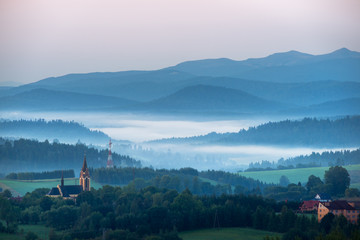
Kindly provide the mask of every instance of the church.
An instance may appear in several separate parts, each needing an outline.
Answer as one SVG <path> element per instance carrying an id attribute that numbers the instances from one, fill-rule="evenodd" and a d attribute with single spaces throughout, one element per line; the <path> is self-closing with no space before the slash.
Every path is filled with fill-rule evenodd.
<path id="1" fill-rule="evenodd" d="M 61 184 L 51 189 L 47 196 L 52 197 L 62 197 L 66 199 L 75 199 L 78 195 L 79 194 L 84 191 L 90 191 L 90 176 L 86 160 L 86 156 L 84 156 L 84 159 L 82 168 L 80 172 L 79 183 L 79 185 L 65 185 L 63 175 L 61 180 Z"/>

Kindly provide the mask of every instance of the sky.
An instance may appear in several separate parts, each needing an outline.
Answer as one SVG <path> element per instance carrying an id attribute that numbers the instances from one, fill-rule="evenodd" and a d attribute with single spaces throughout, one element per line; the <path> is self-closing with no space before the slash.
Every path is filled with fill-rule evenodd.
<path id="1" fill-rule="evenodd" d="M 212 58 L 230 58 L 236 60 L 258 57 L 264 57 L 273 53 L 295 50 L 312 54 L 325 54 L 344 47 L 360 52 L 360 0 L 195 0 L 29 0 L 0 0 L 0 85 L 6 85 L 11 81 L 24 84 L 40 80 L 48 77 L 65 75 L 70 73 L 109 72 L 131 70 L 153 70 L 175 65 L 183 61 Z"/>

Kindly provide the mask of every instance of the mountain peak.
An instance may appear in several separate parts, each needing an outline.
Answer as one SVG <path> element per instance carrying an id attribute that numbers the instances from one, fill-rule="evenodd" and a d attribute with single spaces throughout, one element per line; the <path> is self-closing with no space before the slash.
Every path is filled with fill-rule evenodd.
<path id="1" fill-rule="evenodd" d="M 358 52 L 352 51 L 346 48 L 343 48 L 339 49 L 335 51 L 328 54 L 324 54 L 326 55 L 331 56 L 338 58 L 347 57 L 360 57 L 360 53 Z"/>

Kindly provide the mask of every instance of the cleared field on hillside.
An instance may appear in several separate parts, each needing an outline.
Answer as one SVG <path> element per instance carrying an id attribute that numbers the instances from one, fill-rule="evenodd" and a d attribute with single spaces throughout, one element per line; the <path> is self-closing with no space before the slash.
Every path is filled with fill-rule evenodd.
<path id="1" fill-rule="evenodd" d="M 258 230 L 246 228 L 222 228 L 218 229 L 205 229 L 201 230 L 189 231 L 179 233 L 179 236 L 184 240 L 236 240 L 240 239 L 245 240 L 263 240 L 264 237 L 269 236 L 279 236 L 280 240 L 282 235 L 280 233 L 276 233 Z"/>
<path id="2" fill-rule="evenodd" d="M 56 187 L 61 181 L 61 179 L 36 180 L 18 180 L 0 179 L 0 184 L 1 186 L 4 190 L 8 188 L 12 193 L 15 196 L 19 195 L 22 196 L 26 194 L 27 192 L 31 192 L 36 189 L 39 188 L 49 188 Z M 79 183 L 79 179 L 77 178 L 67 178 L 69 179 L 64 179 L 64 184 L 67 185 L 78 185 Z M 100 188 L 103 186 L 101 184 L 97 183 L 92 180 L 91 183 L 91 187 L 93 187 L 96 189 Z"/>
<path id="3" fill-rule="evenodd" d="M 294 169 L 278 170 L 266 171 L 244 172 L 238 173 L 243 176 L 248 177 L 262 181 L 268 183 L 275 183 L 275 184 L 279 183 L 279 180 L 282 175 L 287 176 L 291 183 L 299 183 L 297 182 L 306 183 L 310 175 L 314 175 L 323 179 L 324 177 L 325 171 L 329 169 L 329 167 L 317 167 L 313 168 L 304 168 Z M 360 183 L 360 164 L 358 165 L 350 165 L 345 167 L 348 171 L 350 175 L 351 180 L 351 184 L 354 184 L 354 186 L 358 186 L 358 183 Z"/>

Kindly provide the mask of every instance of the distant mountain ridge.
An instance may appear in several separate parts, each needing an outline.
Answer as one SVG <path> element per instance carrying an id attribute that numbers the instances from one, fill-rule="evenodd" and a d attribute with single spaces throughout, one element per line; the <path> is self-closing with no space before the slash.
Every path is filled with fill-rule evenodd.
<path id="1" fill-rule="evenodd" d="M 283 53 L 276 53 L 264 58 L 252 58 L 241 61 L 237 61 L 229 59 L 214 59 L 200 60 L 184 62 L 169 68 L 190 73 L 195 75 L 216 77 L 225 76 L 232 77 L 255 80 L 259 80 L 275 82 L 305 82 L 326 80 L 347 81 L 360 81 L 360 53 L 343 48 L 328 54 L 318 55 L 313 55 L 302 53 L 295 51 L 291 51 Z"/>
<path id="2" fill-rule="evenodd" d="M 151 71 L 132 71 L 105 73 L 71 74 L 64 76 L 44 79 L 37 82 L 16 87 L 0 87 L 0 110 L 49 111 L 65 110 L 74 111 L 133 111 L 162 112 L 203 112 L 215 114 L 229 112 L 264 114 L 269 113 L 298 114 L 302 115 L 322 113 L 333 115 L 360 114 L 356 99 L 360 97 L 360 53 L 343 48 L 328 54 L 318 55 L 312 55 L 295 51 L 291 51 L 284 53 L 276 53 L 264 58 L 249 59 L 242 61 L 237 61 L 229 59 L 212 59 L 184 62 L 172 67 Z"/>

